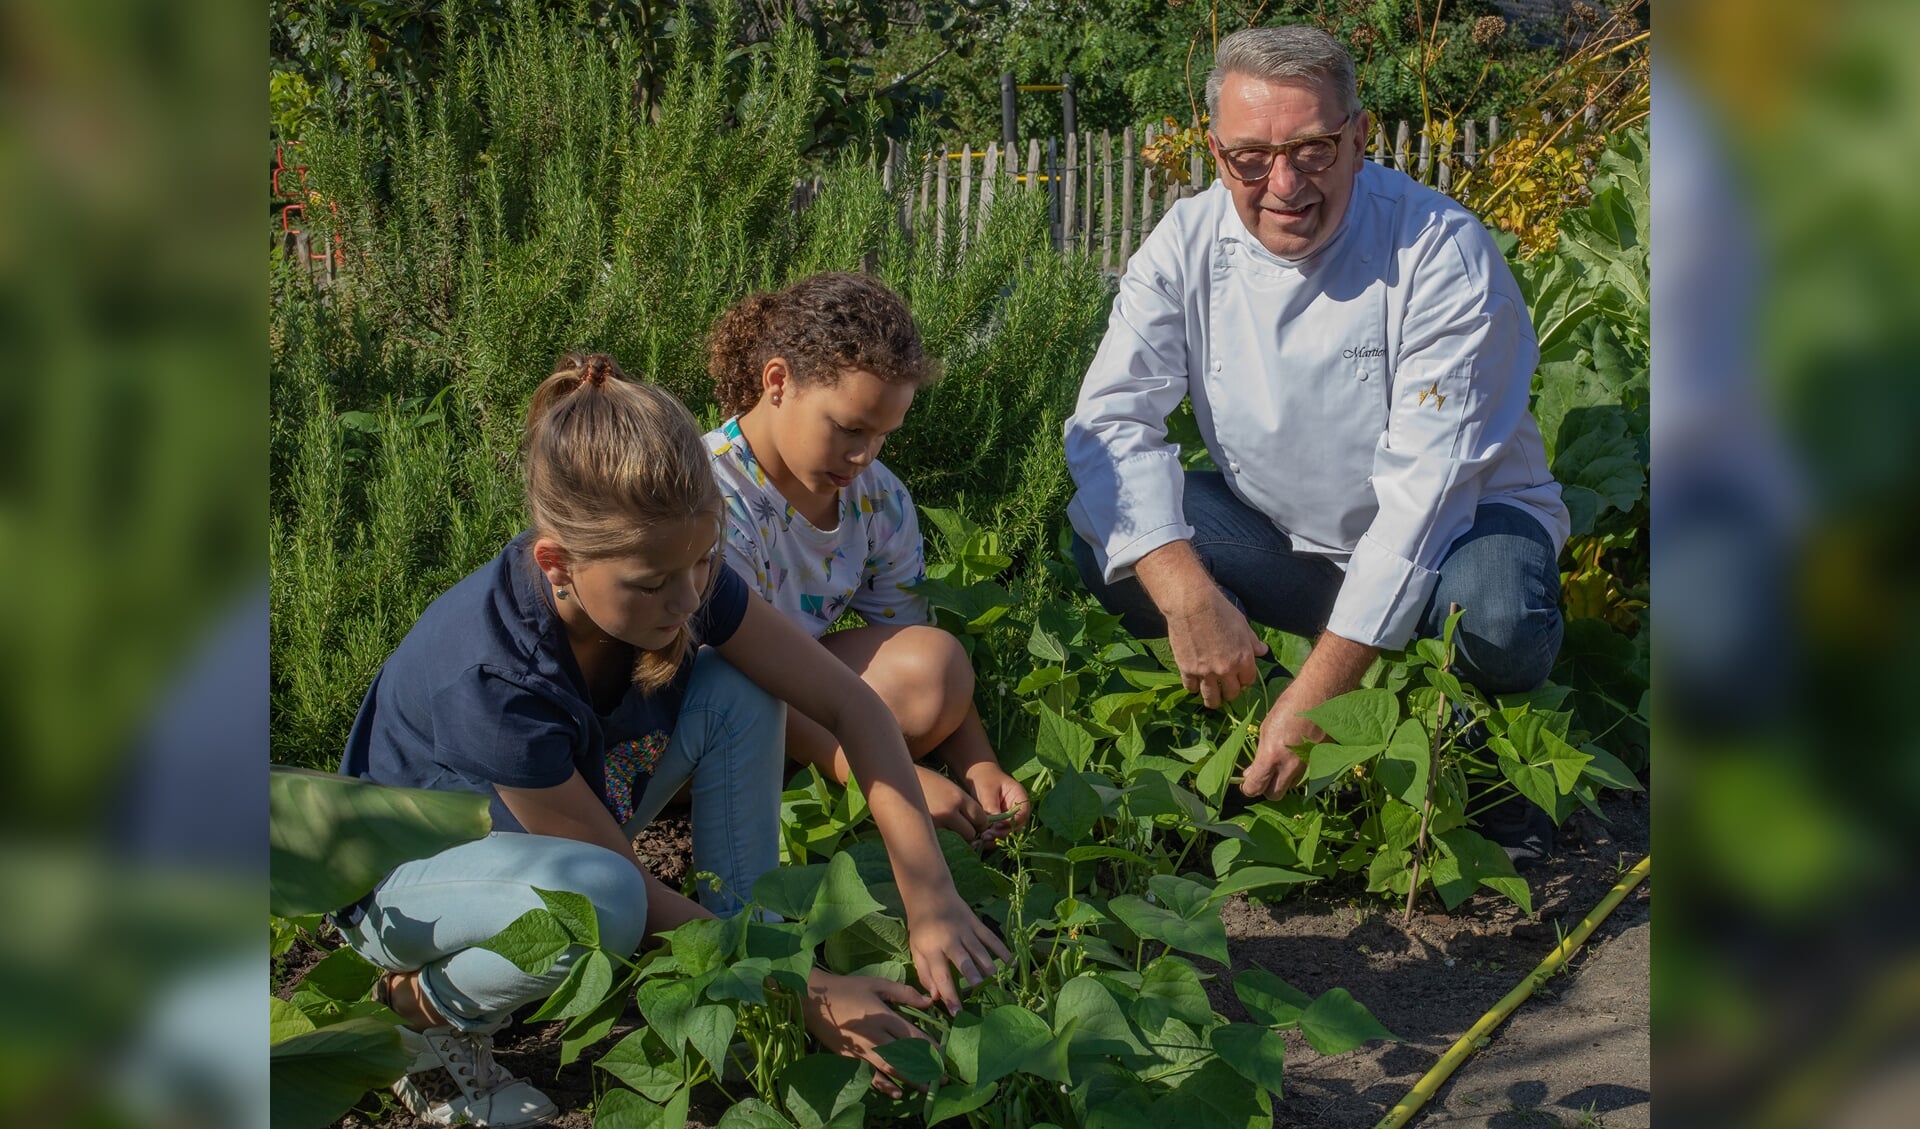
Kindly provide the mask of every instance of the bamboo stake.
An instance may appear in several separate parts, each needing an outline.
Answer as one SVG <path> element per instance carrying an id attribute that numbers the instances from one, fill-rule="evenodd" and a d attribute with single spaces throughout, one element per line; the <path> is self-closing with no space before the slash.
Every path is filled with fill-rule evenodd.
<path id="1" fill-rule="evenodd" d="M 1561 970 L 1597 927 L 1650 872 L 1651 855 L 1645 856 L 1631 868 L 1583 920 L 1515 987 L 1471 1027 L 1376 1125 L 1374 1129 L 1402 1129 L 1482 1042 L 1543 983 Z"/>

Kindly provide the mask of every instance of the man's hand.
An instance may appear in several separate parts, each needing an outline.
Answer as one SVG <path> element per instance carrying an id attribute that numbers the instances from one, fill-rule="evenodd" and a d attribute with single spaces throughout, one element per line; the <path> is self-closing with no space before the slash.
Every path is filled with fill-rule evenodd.
<path id="1" fill-rule="evenodd" d="M 1258 682 L 1255 657 L 1269 653 L 1267 645 L 1254 634 L 1245 617 L 1208 574 L 1188 541 L 1177 541 L 1154 550 L 1135 564 L 1136 575 L 1167 622 L 1169 642 L 1185 688 L 1211 709 L 1235 699 L 1242 690 Z"/>
<path id="2" fill-rule="evenodd" d="M 1323 740 L 1325 736 L 1318 726 L 1297 715 L 1297 708 L 1288 702 L 1289 694 L 1283 694 L 1262 723 L 1255 758 L 1244 775 L 1241 790 L 1244 795 L 1253 798 L 1279 799 L 1304 777 L 1307 763 L 1293 750 L 1302 743 Z"/>
<path id="3" fill-rule="evenodd" d="M 1243 777 L 1241 792 L 1248 797 L 1279 799 L 1304 776 L 1306 764 L 1295 750 L 1301 743 L 1326 740 L 1321 728 L 1299 715 L 1357 687 L 1379 652 L 1378 648 L 1348 640 L 1331 632 L 1323 632 L 1294 680 L 1273 704 L 1262 726 L 1255 758 Z"/>
<path id="4" fill-rule="evenodd" d="M 931 1007 L 932 999 L 913 987 L 877 977 L 841 976 L 816 967 L 811 973 L 803 1011 L 806 1028 L 825 1051 L 869 1062 L 875 1069 L 872 1086 L 893 1099 L 901 1098 L 902 1090 L 892 1069 L 876 1050 L 884 1044 L 907 1038 L 929 1039 L 926 1034 L 892 1009 L 890 1005 L 901 1004 L 921 1008 Z"/>

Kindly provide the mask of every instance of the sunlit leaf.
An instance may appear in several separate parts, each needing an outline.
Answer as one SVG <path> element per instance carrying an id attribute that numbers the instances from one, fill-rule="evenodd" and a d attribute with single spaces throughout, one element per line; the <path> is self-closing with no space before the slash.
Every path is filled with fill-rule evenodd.
<path id="1" fill-rule="evenodd" d="M 270 822 L 270 910 L 279 917 L 294 917 L 337 910 L 358 901 L 396 866 L 484 837 L 491 828 L 488 797 L 472 793 L 388 787 L 337 774 L 271 766 L 269 778 Z"/>

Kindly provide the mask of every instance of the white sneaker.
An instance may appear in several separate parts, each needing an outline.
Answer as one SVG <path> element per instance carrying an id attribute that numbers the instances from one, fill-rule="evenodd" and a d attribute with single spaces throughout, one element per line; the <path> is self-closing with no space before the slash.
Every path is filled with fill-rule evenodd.
<path id="1" fill-rule="evenodd" d="M 556 1105 L 543 1093 L 494 1062 L 492 1034 L 463 1032 L 453 1027 L 437 1027 L 421 1032 L 400 1028 L 403 1045 L 414 1058 L 405 1075 L 391 1088 L 406 1108 L 427 1123 L 438 1126 L 460 1125 L 504 1129 L 542 1124 L 559 1114 Z"/>

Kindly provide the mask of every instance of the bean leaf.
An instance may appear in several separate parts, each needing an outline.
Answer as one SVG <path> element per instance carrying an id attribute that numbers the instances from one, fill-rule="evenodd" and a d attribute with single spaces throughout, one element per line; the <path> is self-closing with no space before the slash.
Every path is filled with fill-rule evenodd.
<path id="1" fill-rule="evenodd" d="M 1307 1041 L 1315 1050 L 1324 1055 L 1342 1054 L 1372 1040 L 1399 1040 L 1375 1019 L 1372 1014 L 1343 988 L 1336 987 L 1328 990 L 1312 1002 L 1300 1016 L 1300 1028 Z"/>

